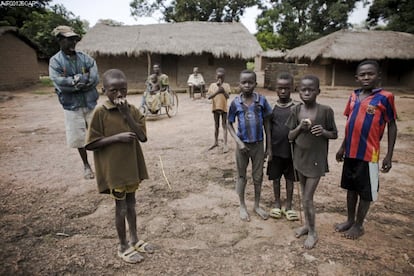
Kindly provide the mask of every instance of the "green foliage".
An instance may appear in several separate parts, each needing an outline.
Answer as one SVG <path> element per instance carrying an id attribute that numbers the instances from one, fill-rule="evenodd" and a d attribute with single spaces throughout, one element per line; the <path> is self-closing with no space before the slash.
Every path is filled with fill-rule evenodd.
<path id="1" fill-rule="evenodd" d="M 281 1 L 270 1 L 271 5 L 267 7 L 263 7 L 262 12 L 259 16 L 256 22 L 258 27 L 257 39 L 263 48 L 290 49 L 311 41 L 320 37 L 344 28 L 350 27 L 347 22 L 349 13 L 354 9 L 355 3 L 360 0 L 347 1 L 329 0 L 305 0 L 301 1 L 297 0 L 285 0 Z"/>
<path id="2" fill-rule="evenodd" d="M 27 37 L 29 39 L 36 45 L 37 45 L 40 52 L 38 54 L 40 58 L 48 58 L 59 51 L 59 46 L 55 38 L 51 33 L 54 28 L 59 25 L 65 25 L 72 26 L 76 32 L 82 36 L 85 32 L 84 28 L 84 24 L 79 17 L 75 17 L 73 13 L 69 12 L 63 5 L 54 5 L 50 7 L 46 5 L 50 0 L 38 1 L 39 5 L 32 7 L 15 7 L 12 9 L 8 7 L 0 9 L 0 23 L 3 25 L 14 26 L 18 27 L 20 33 Z"/>
<path id="3" fill-rule="evenodd" d="M 370 7 L 367 21 L 369 26 L 373 27 L 377 26 L 380 20 L 386 23 L 386 26 L 382 28 L 385 30 L 399 31 L 403 32 L 414 33 L 414 1 L 410 0 L 374 0 L 373 4 Z"/>
<path id="4" fill-rule="evenodd" d="M 150 16 L 158 11 L 163 15 L 162 19 L 168 22 L 199 21 L 222 22 L 230 22 L 234 21 L 238 22 L 243 15 L 246 8 L 257 5 L 262 1 L 258 0 L 222 0 L 218 1 L 204 0 L 175 0 L 171 1 L 167 0 L 134 0 L 130 3 L 131 11 L 131 15 L 135 17 L 146 16 Z"/>
<path id="5" fill-rule="evenodd" d="M 253 62 L 247 62 L 246 65 L 246 69 L 250 70 L 254 70 L 255 66 L 255 63 Z"/>

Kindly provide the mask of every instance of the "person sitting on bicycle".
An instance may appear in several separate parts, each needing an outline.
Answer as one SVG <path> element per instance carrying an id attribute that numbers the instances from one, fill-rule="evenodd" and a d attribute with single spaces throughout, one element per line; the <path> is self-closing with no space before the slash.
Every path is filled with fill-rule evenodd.
<path id="1" fill-rule="evenodd" d="M 161 106 L 161 92 L 160 94 L 161 87 L 160 83 L 156 74 L 151 74 L 153 75 L 150 75 L 146 83 L 146 89 L 144 93 L 142 104 L 142 105 L 146 105 L 151 113 L 155 114 L 160 110 Z"/>
<path id="2" fill-rule="evenodd" d="M 157 76 L 160 86 L 160 97 L 161 105 L 164 106 L 168 106 L 170 105 L 169 88 L 169 82 L 168 75 L 162 73 L 161 70 L 160 65 L 158 64 L 154 64 L 153 67 L 153 73 Z"/>

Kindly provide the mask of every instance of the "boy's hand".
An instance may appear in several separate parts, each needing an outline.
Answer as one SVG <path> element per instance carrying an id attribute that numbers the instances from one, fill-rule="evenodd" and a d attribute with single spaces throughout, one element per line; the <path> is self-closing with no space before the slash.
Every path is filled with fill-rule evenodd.
<path id="1" fill-rule="evenodd" d="M 344 159 L 345 150 L 342 146 L 337 152 L 336 154 L 336 158 L 337 162 L 341 162 L 345 160 Z"/>
<path id="2" fill-rule="evenodd" d="M 241 152 L 244 153 L 245 153 L 249 152 L 249 148 L 242 142 L 241 141 L 238 145 Z"/>
<path id="3" fill-rule="evenodd" d="M 390 171 L 392 167 L 392 162 L 391 158 L 385 157 L 382 164 L 381 171 L 381 172 L 386 173 Z"/>
<path id="4" fill-rule="evenodd" d="M 308 130 L 312 127 L 311 126 L 312 123 L 310 119 L 302 119 L 300 122 L 299 127 L 303 130 Z"/>
<path id="5" fill-rule="evenodd" d="M 114 98 L 114 103 L 117 107 L 119 111 L 123 114 L 125 114 L 129 111 L 128 104 L 126 100 L 126 98 L 116 98 L 115 100 Z"/>
<path id="6" fill-rule="evenodd" d="M 128 143 L 138 138 L 135 132 L 123 132 L 118 134 L 117 134 L 113 137 L 117 139 L 117 141 L 124 143 Z"/>
<path id="7" fill-rule="evenodd" d="M 323 134 L 324 130 L 322 126 L 320 125 L 315 125 L 311 127 L 310 130 L 311 133 L 316 136 L 321 136 Z"/>

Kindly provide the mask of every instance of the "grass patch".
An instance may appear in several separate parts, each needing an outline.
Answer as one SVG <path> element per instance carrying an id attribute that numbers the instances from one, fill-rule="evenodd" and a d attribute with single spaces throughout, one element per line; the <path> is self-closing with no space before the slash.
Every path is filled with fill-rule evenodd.
<path id="1" fill-rule="evenodd" d="M 51 79 L 50 80 L 49 76 L 43 76 L 39 78 L 39 83 L 43 86 L 49 87 L 53 87 L 53 83 Z"/>

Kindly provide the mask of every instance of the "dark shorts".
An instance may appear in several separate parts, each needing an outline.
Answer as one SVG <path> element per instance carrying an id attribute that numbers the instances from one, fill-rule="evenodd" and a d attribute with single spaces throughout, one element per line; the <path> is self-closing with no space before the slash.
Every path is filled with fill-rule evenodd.
<path id="1" fill-rule="evenodd" d="M 342 174 L 341 181 L 341 187 L 348 190 L 357 192 L 363 200 L 368 201 L 374 201 L 378 198 L 379 182 L 378 178 L 379 170 L 378 163 L 368 162 L 356 159 L 345 158 L 344 161 Z"/>
<path id="2" fill-rule="evenodd" d="M 288 158 L 283 158 L 275 156 L 273 156 L 271 161 L 268 162 L 267 171 L 267 175 L 269 176 L 269 180 L 273 180 L 280 179 L 282 175 L 286 178 L 285 179 L 294 181 L 294 170 L 293 163 L 292 159 Z"/>

